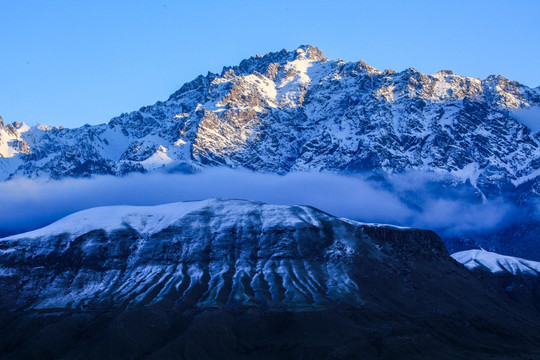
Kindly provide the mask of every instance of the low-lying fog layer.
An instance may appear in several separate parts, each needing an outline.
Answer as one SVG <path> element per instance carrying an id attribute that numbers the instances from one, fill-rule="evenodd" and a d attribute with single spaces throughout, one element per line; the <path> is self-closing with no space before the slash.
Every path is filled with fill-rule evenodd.
<path id="1" fill-rule="evenodd" d="M 211 168 L 192 175 L 159 173 L 130 175 L 125 177 L 100 176 L 88 179 L 42 180 L 19 179 L 0 183 L 0 236 L 26 231 L 41 227 L 75 211 L 98 206 L 123 204 L 136 205 L 150 205 L 187 200 L 196 200 L 215 197 L 249 199 L 278 204 L 297 204 L 310 205 L 337 216 L 368 222 L 377 222 L 432 229 L 448 234 L 465 231 L 485 231 L 492 230 L 520 216 L 516 208 L 500 199 L 483 201 L 471 191 L 458 188 L 442 193 L 439 185 L 444 176 L 431 173 L 412 173 L 394 176 L 390 182 L 381 182 L 372 173 L 359 176 L 343 176 L 325 173 L 292 173 L 284 176 L 221 168 Z"/>

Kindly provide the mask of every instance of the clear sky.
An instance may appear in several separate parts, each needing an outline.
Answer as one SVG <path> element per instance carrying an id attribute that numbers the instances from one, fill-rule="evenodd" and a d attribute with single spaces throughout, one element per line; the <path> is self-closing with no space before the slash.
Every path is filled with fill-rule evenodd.
<path id="1" fill-rule="evenodd" d="M 223 66 L 236 64 L 244 58 L 285 48 L 291 50 L 302 44 L 311 44 L 318 47 L 331 59 L 339 58 L 349 61 L 363 60 L 380 69 L 390 68 L 398 71 L 411 67 L 428 74 L 444 69 L 451 69 L 458 74 L 483 78 L 491 74 L 499 74 L 532 87 L 540 86 L 540 1 L 533 0 L 401 1 L 296 1 L 292 0 L 196 1 L 78 0 L 22 1 L 0 0 L 0 113 L 6 122 L 23 121 L 33 125 L 40 123 L 70 127 L 107 122 L 112 117 L 167 98 L 185 82 L 209 71 L 219 72 Z"/>

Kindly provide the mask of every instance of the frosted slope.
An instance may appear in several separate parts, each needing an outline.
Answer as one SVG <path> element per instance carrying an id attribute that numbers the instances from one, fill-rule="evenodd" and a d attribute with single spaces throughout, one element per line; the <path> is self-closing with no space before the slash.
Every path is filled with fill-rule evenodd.
<path id="1" fill-rule="evenodd" d="M 483 269 L 495 273 L 507 272 L 516 275 L 522 274 L 533 275 L 540 275 L 540 262 L 531 261 L 520 258 L 502 255 L 484 250 L 468 250 L 455 253 L 450 255 L 456 260 L 464 265 L 470 270 L 477 269 Z"/>
<path id="2" fill-rule="evenodd" d="M 132 228 L 140 233 L 152 234 L 161 230 L 170 225 L 179 218 L 190 212 L 200 209 L 209 204 L 212 200 L 188 202 L 182 202 L 153 206 L 108 206 L 92 208 L 74 213 L 63 218 L 45 227 L 32 231 L 8 237 L 3 240 L 11 240 L 23 238 L 36 238 L 53 236 L 66 233 L 74 235 L 80 235 L 96 229 L 101 229 L 107 232 L 124 228 Z"/>
<path id="3" fill-rule="evenodd" d="M 122 229 L 133 229 L 141 234 L 152 235 L 164 229 L 178 221 L 190 213 L 204 209 L 214 214 L 228 215 L 223 221 L 224 224 L 231 223 L 247 215 L 252 211 L 262 211 L 265 216 L 263 220 L 264 228 L 278 224 L 287 225 L 293 225 L 299 222 L 305 222 L 318 226 L 318 222 L 312 214 L 315 210 L 307 206 L 298 206 L 272 205 L 252 201 L 238 200 L 208 199 L 209 200 L 179 202 L 153 206 L 107 206 L 88 209 L 71 214 L 45 227 L 32 231 L 7 237 L 1 240 L 13 240 L 27 238 L 46 238 L 62 234 L 69 234 L 74 237 L 95 230 L 103 230 L 107 232 Z"/>

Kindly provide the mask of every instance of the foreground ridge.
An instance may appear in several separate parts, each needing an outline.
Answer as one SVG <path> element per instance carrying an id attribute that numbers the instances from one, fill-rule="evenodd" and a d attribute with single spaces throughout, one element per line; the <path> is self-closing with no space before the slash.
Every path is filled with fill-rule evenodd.
<path id="1" fill-rule="evenodd" d="M 1 307 L 12 309 L 39 309 L 62 308 L 72 309 L 144 306 L 164 303 L 174 307 L 196 306 L 200 307 L 223 306 L 234 309 L 250 306 L 281 309 L 326 308 L 337 305 L 359 307 L 365 300 L 359 291 L 358 262 L 375 267 L 385 264 L 391 272 L 403 265 L 393 264 L 389 252 L 399 250 L 405 258 L 415 252 L 427 258 L 440 258 L 448 255 L 436 235 L 427 231 L 363 224 L 339 219 L 310 207 L 273 205 L 242 200 L 209 200 L 142 207 L 136 206 L 115 206 L 90 209 L 73 214 L 39 230 L 0 239 L 0 280 L 3 290 L 16 296 L 3 297 Z M 381 244 L 373 239 L 389 233 L 398 236 L 398 242 Z M 23 279 L 33 279 L 17 291 L 14 287 Z"/>
<path id="2" fill-rule="evenodd" d="M 452 259 L 435 233 L 429 231 L 357 222 L 338 218 L 307 206 L 282 206 L 242 200 L 210 200 L 145 207 L 121 206 L 90 209 L 73 214 L 37 231 L 0 239 L 0 328 L 8 329 L 0 340 L 0 355 L 9 358 L 175 358 L 309 358 L 390 359 L 408 357 L 412 359 L 499 358 L 539 358 L 540 336 L 537 325 L 540 320 L 538 311 L 528 304 L 517 306 L 504 296 L 491 290 L 474 274 Z"/>

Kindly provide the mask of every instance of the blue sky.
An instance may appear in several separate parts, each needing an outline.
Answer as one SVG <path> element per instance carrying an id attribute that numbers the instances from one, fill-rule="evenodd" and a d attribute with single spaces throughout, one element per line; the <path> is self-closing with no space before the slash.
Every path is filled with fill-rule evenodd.
<path id="1" fill-rule="evenodd" d="M 233 65 L 250 56 L 286 48 L 290 50 L 301 44 L 317 45 L 330 59 L 339 58 L 349 61 L 363 60 L 380 69 L 390 68 L 400 71 L 410 66 L 429 74 L 445 68 L 459 74 L 484 78 L 491 74 L 499 74 L 533 87 L 540 86 L 540 1 L 531 0 L 513 1 L 332 1 L 120 1 L 22 1 L 0 0 L 0 113 L 6 122 L 23 121 L 33 125 L 40 123 L 72 127 L 107 122 L 111 117 L 165 99 L 185 82 L 209 71 L 220 72 L 223 65 Z"/>

